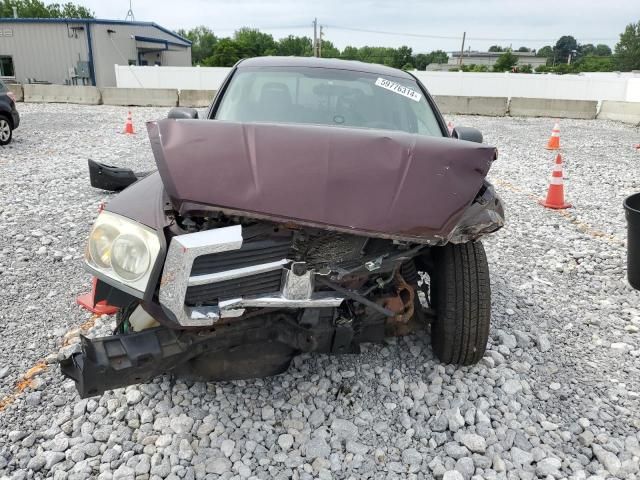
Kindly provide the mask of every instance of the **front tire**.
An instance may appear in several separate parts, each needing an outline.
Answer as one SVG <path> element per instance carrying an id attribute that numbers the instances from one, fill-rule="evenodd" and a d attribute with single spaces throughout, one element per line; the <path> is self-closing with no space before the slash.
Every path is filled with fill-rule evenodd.
<path id="1" fill-rule="evenodd" d="M 12 133 L 13 127 L 11 121 L 6 117 L 0 114 L 0 145 L 6 145 L 10 143 L 12 138 Z"/>
<path id="2" fill-rule="evenodd" d="M 488 263 L 482 243 L 478 241 L 459 244 L 450 244 L 432 249 L 431 280 L 431 302 L 436 314 L 431 331 L 431 341 L 434 352 L 440 361 L 448 364 L 469 365 L 477 363 L 484 355 L 489 336 L 490 322 L 491 298 Z"/>

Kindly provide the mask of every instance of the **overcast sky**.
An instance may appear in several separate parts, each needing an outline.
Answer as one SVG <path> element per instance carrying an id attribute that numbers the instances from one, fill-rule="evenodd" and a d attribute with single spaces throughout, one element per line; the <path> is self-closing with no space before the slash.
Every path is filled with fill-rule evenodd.
<path id="1" fill-rule="evenodd" d="M 620 34 L 628 23 L 640 21 L 640 4 L 639 0 L 433 0 L 268 0 L 132 0 L 135 19 L 141 21 L 152 21 L 170 29 L 189 28 L 199 25 L 207 25 L 219 36 L 230 36 L 237 29 L 243 26 L 254 27 L 273 34 L 276 39 L 292 34 L 312 36 L 312 20 L 317 16 L 319 24 L 325 25 L 325 38 L 341 48 L 347 45 L 410 46 L 417 52 L 426 52 L 437 49 L 450 51 L 460 48 L 462 32 L 467 31 L 466 49 L 485 50 L 492 44 L 510 45 L 515 49 L 521 46 L 536 48 L 553 43 L 562 35 L 573 35 L 581 43 L 606 43 L 613 48 Z M 129 7 L 129 0 L 75 0 L 94 11 L 97 18 L 124 19 Z M 404 35 L 393 35 L 381 32 L 400 33 Z M 376 31 L 363 32 L 356 29 Z"/>

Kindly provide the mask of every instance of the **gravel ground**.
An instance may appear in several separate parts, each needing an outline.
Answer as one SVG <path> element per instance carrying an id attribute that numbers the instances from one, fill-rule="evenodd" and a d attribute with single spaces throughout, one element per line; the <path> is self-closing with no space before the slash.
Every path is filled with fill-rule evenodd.
<path id="1" fill-rule="evenodd" d="M 86 400 L 78 399 L 72 382 L 63 380 L 54 361 L 74 348 L 79 330 L 94 335 L 108 331 L 112 318 L 93 319 L 74 304 L 75 297 L 88 288 L 89 277 L 80 266 L 86 237 L 100 202 L 110 197 L 88 186 L 87 157 L 140 170 L 154 166 L 142 121 L 165 116 L 166 108 L 133 108 L 134 122 L 140 133 L 131 137 L 119 134 L 127 114 L 124 107 L 20 104 L 23 122 L 11 146 L 0 149 L 0 331 L 4 340 L 0 355 L 0 477 L 74 479 L 157 478 L 442 478 L 446 480 L 479 478 L 640 478 L 640 293 L 632 290 L 625 281 L 625 222 L 621 204 L 625 196 L 640 190 L 640 156 L 631 146 L 640 139 L 639 129 L 603 121 L 561 120 L 568 198 L 576 207 L 563 213 L 543 209 L 534 201 L 545 193 L 554 155 L 543 148 L 553 125 L 552 119 L 452 117 L 454 123 L 479 127 L 501 153 L 491 175 L 508 208 L 508 225 L 485 242 L 492 271 L 493 297 L 492 338 L 488 352 L 479 365 L 460 369 L 440 365 L 434 358 L 425 333 L 366 347 L 360 356 L 305 355 L 297 358 L 285 375 L 261 380 L 220 383 L 173 383 L 167 377 Z"/>

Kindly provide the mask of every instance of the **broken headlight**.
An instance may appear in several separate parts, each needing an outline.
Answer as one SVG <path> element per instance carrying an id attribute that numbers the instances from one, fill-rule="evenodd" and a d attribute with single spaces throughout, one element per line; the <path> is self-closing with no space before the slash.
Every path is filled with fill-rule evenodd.
<path id="1" fill-rule="evenodd" d="M 108 277 L 141 293 L 145 291 L 151 271 L 160 249 L 160 242 L 155 231 L 145 226 L 120 215 L 105 211 L 99 215 L 91 231 L 85 255 L 85 259 L 91 271 L 101 277 Z"/>

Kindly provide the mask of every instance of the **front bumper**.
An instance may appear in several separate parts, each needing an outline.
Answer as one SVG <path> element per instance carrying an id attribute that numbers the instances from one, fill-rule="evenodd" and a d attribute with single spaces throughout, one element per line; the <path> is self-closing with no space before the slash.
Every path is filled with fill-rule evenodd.
<path id="1" fill-rule="evenodd" d="M 12 121 L 13 125 L 13 129 L 17 129 L 20 124 L 20 118 L 19 114 L 17 110 L 13 110 L 11 113 Z"/>
<path id="2" fill-rule="evenodd" d="M 184 343 L 179 341 L 178 335 L 170 329 L 151 329 L 136 334 L 104 337 L 91 340 L 85 336 L 81 336 L 81 353 L 76 353 L 61 362 L 61 371 L 65 376 L 74 380 L 81 398 L 100 394 L 109 389 L 117 388 L 134 383 L 144 382 L 170 369 L 188 348 Z"/>
<path id="3" fill-rule="evenodd" d="M 449 237 L 449 242 L 454 243 L 463 243 L 471 241 L 475 241 L 484 236 L 498 230 L 504 226 L 505 220 L 504 206 L 501 199 L 497 194 L 492 184 L 485 180 L 482 188 L 472 203 L 466 210 Z"/>
<path id="4" fill-rule="evenodd" d="M 83 398 L 101 394 L 105 391 L 147 381 L 163 373 L 173 373 L 182 377 L 212 381 L 262 377 L 276 374 L 286 370 L 291 359 L 296 352 L 331 351 L 336 337 L 335 329 L 329 326 L 332 316 L 326 319 L 326 328 L 311 330 L 300 326 L 288 314 L 272 312 L 227 325 L 214 331 L 202 332 L 181 331 L 158 327 L 127 335 L 120 335 L 91 339 L 81 336 L 81 351 L 62 361 L 60 365 L 63 375 L 74 380 L 79 394 Z"/>

